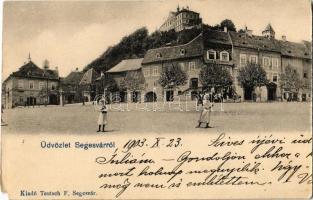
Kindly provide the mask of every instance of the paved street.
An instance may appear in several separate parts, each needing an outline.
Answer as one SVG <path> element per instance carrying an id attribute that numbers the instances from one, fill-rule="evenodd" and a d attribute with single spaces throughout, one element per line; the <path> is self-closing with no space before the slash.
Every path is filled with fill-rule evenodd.
<path id="1" fill-rule="evenodd" d="M 146 111 L 140 110 L 133 104 L 129 104 L 129 111 L 118 111 L 112 107 L 108 115 L 108 119 L 109 123 L 106 134 L 116 134 L 134 132 L 152 132 L 156 133 L 173 132 L 188 133 L 192 132 L 205 133 L 214 131 L 237 132 L 247 131 L 248 132 L 268 132 L 281 131 L 285 132 L 296 131 L 309 131 L 311 126 L 311 103 L 228 103 L 223 105 L 224 111 L 221 111 L 220 104 L 216 104 L 212 113 L 212 129 L 195 129 L 199 114 L 192 105 L 188 109 L 194 111 L 169 111 L 168 107 L 165 108 L 166 111 Z M 80 105 L 51 106 L 45 107 L 6 109 L 3 118 L 8 125 L 2 127 L 3 133 L 22 132 L 28 132 L 36 134 L 45 132 L 52 133 L 60 133 L 65 134 L 69 133 L 86 134 L 96 134 L 98 113 L 93 105 L 86 105 L 84 106 Z M 119 106 L 115 105 L 115 108 Z"/>

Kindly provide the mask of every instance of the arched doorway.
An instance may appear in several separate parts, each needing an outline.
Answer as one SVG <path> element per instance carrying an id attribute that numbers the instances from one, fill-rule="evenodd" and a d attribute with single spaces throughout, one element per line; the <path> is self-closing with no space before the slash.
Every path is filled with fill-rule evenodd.
<path id="1" fill-rule="evenodd" d="M 275 101 L 276 99 L 276 95 L 277 85 L 274 83 L 272 82 L 267 85 L 268 95 L 268 101 Z"/>
<path id="2" fill-rule="evenodd" d="M 252 100 L 253 96 L 252 94 L 253 92 L 253 87 L 245 86 L 244 89 L 244 100 Z"/>
<path id="3" fill-rule="evenodd" d="M 52 105 L 57 105 L 58 104 L 58 100 L 57 95 L 53 94 L 50 94 L 49 97 L 49 104 Z"/>
<path id="4" fill-rule="evenodd" d="M 199 88 L 198 87 L 198 78 L 191 78 L 190 81 L 190 88 L 195 89 Z"/>
<path id="5" fill-rule="evenodd" d="M 153 92 L 152 91 L 145 94 L 145 102 L 153 102 L 157 100 L 157 95 Z"/>

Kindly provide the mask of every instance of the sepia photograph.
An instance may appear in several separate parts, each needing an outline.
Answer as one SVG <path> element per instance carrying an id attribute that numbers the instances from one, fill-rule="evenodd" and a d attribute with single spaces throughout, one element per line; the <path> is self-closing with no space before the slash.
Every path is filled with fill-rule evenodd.
<path id="1" fill-rule="evenodd" d="M 278 18 L 276 11 L 266 17 L 260 8 L 269 9 L 266 5 L 279 4 L 278 1 L 260 1 L 253 3 L 257 13 L 250 14 L 250 18 L 256 15 L 253 21 L 249 20 L 246 11 L 225 10 L 224 20 L 221 14 L 208 13 L 205 2 L 182 3 L 171 1 L 169 3 L 151 2 L 5 2 L 4 10 L 2 98 L 3 126 L 3 132 L 62 132 L 88 134 L 98 131 L 112 133 L 139 131 L 150 132 L 211 132 L 196 128 L 217 128 L 223 130 L 250 131 L 271 131 L 310 130 L 311 126 L 310 114 L 312 61 L 311 48 L 311 31 L 310 6 L 300 14 L 295 8 L 298 4 L 292 4 Z M 156 13 L 147 12 L 157 6 Z M 292 13 L 297 13 L 297 18 Z"/>
<path id="2" fill-rule="evenodd" d="M 14 199 L 73 199 L 77 198 L 100 199 L 170 199 L 289 198 L 309 198 L 312 194 L 312 112 L 312 2 L 305 0 L 193 0 L 172 0 L 168 1 L 145 0 L 141 1 L 4 1 L 3 6 L 1 120 L 2 174 L 3 189 Z M 90 189 L 95 183 L 84 179 L 98 171 L 95 190 Z M 204 182 L 200 182 L 188 180 L 192 177 L 205 173 Z M 61 188 L 56 187 L 62 176 L 66 177 Z M 236 173 L 249 173 L 249 175 L 228 177 Z M 158 165 L 159 170 L 149 173 L 153 165 Z M 68 189 L 72 187 L 89 190 L 85 192 Z M 246 189 L 238 190 L 233 185 L 244 185 Z M 211 185 L 211 189 L 203 187 L 198 191 L 199 185 Z M 161 176 L 171 176 L 169 180 L 161 181 Z M 152 184 L 154 179 L 168 184 Z M 84 166 L 85 172 L 79 172 L 79 165 Z M 141 177 L 150 183 L 137 182 Z M 208 165 L 213 171 L 203 172 Z M 138 168 L 143 164 L 148 164 L 143 170 Z M 239 167 L 223 169 L 226 165 Z M 232 191 L 233 197 L 223 191 Z M 171 169 L 166 173 L 167 162 Z M 17 159 L 17 155 L 25 157 L 21 160 Z M 49 183 L 54 176 L 59 178 Z M 50 165 L 39 164 L 39 160 Z M 56 169 L 62 162 L 64 167 Z M 139 194 L 144 188 L 150 189 Z M 110 184 L 102 181 L 110 180 Z"/>

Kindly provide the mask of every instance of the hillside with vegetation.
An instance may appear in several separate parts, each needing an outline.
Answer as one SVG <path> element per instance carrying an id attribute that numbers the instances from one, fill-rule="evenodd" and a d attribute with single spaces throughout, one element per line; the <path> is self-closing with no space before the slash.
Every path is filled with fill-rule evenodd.
<path id="1" fill-rule="evenodd" d="M 204 30 L 208 29 L 217 30 L 222 30 L 224 26 L 227 26 L 229 31 L 230 30 L 236 31 L 235 26 L 231 20 L 226 19 L 219 24 L 212 26 L 205 24 L 204 23 L 201 29 L 192 29 L 184 30 L 180 32 L 176 32 L 173 30 L 165 32 L 156 31 L 150 34 L 148 32 L 147 28 L 143 27 L 137 30 L 131 34 L 122 38 L 119 43 L 115 45 L 110 47 L 101 55 L 89 64 L 84 67 L 84 72 L 93 67 L 98 72 L 102 71 L 106 71 L 110 69 L 124 59 L 139 58 L 144 57 L 147 50 L 160 47 L 167 46 L 175 45 L 184 44 L 190 41 L 198 35 Z"/>

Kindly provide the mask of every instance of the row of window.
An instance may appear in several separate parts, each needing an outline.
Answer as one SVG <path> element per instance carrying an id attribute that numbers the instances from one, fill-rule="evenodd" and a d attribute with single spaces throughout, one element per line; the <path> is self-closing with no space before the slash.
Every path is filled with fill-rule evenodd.
<path id="1" fill-rule="evenodd" d="M 217 58 L 217 52 L 214 50 L 208 50 L 207 53 L 207 59 L 210 60 L 216 60 Z M 219 53 L 220 57 L 219 55 L 220 58 L 218 58 L 222 61 L 229 61 L 229 53 L 227 51 L 223 51 Z"/>
<path id="2" fill-rule="evenodd" d="M 160 75 L 159 66 L 154 66 L 151 68 L 147 68 L 143 69 L 144 76 L 147 77 L 154 76 L 158 76 Z M 197 67 L 195 61 L 190 61 L 192 62 L 188 62 L 188 68 L 189 72 L 196 71 Z M 187 70 L 185 68 L 185 63 L 179 63 L 179 65 L 182 71 L 183 71 Z"/>
<path id="3" fill-rule="evenodd" d="M 189 86 L 192 88 L 198 88 L 198 81 L 199 83 L 198 78 L 191 78 L 189 81 Z M 158 87 L 159 85 L 159 84 L 158 80 L 157 80 L 153 82 L 153 87 Z M 145 86 L 148 87 L 148 83 L 145 83 Z"/>
<path id="4" fill-rule="evenodd" d="M 182 13 L 178 15 L 177 18 L 178 19 L 185 18 L 194 19 L 198 18 L 196 14 L 190 13 Z"/>
<path id="5" fill-rule="evenodd" d="M 272 70 L 278 71 L 278 58 L 263 57 L 263 59 L 262 66 L 267 69 Z M 242 67 L 246 66 L 246 65 L 248 61 L 248 55 L 244 54 L 240 54 L 240 66 Z M 258 56 L 256 55 L 250 55 L 249 58 L 249 62 L 254 64 L 258 64 Z"/>
<path id="6" fill-rule="evenodd" d="M 20 89 L 24 89 L 24 81 L 22 80 L 18 80 L 18 88 Z M 35 89 L 34 81 L 29 81 L 28 88 L 29 89 Z M 45 84 L 46 86 L 45 82 L 39 82 L 39 89 L 41 89 L 45 88 Z M 56 86 L 53 82 L 51 85 L 51 89 L 54 90 L 56 89 Z"/>

